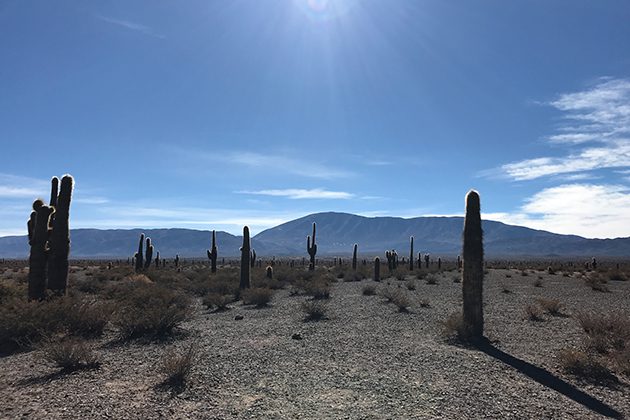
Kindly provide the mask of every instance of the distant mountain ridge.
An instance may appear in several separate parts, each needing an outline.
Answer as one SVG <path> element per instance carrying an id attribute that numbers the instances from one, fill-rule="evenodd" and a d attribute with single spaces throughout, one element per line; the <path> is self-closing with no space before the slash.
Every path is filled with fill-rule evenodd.
<path id="1" fill-rule="evenodd" d="M 260 256 L 306 255 L 306 236 L 311 234 L 311 226 L 314 221 L 317 225 L 318 256 L 350 255 L 354 243 L 359 244 L 359 253 L 365 255 L 381 255 L 387 249 L 395 249 L 405 257 L 409 252 L 409 237 L 414 236 L 415 252 L 429 253 L 446 257 L 460 255 L 463 217 L 420 217 L 407 219 L 394 217 L 366 217 L 345 213 L 327 212 L 313 214 L 282 224 L 259 233 L 252 238 L 252 246 Z M 484 248 L 487 257 L 554 257 L 593 256 L 630 257 L 630 238 L 604 239 L 588 239 L 574 235 L 562 235 L 493 221 L 483 220 Z M 127 258 L 136 251 L 140 233 L 144 233 L 151 238 L 156 248 L 164 258 L 170 258 L 177 254 L 183 257 L 203 257 L 210 246 L 211 236 L 210 231 L 183 229 L 119 229 L 109 230 L 87 229 L 76 229 L 71 232 L 72 245 L 71 258 Z M 27 258 L 29 250 L 26 236 L 10 236 L 0 238 L 0 258 Z M 240 255 L 241 237 L 224 232 L 216 232 L 220 256 L 233 257 Z"/>

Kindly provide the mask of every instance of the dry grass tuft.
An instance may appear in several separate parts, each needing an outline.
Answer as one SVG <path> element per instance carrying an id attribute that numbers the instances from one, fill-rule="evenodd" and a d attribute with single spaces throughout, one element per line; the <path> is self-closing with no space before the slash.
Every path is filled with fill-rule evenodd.
<path id="1" fill-rule="evenodd" d="M 98 368 L 100 365 L 98 357 L 84 340 L 72 337 L 59 339 L 46 339 L 40 344 L 38 348 L 42 357 L 46 360 L 53 363 L 65 372 L 69 372 L 78 370 Z"/>
<path id="2" fill-rule="evenodd" d="M 559 300 L 555 299 L 539 298 L 537 302 L 544 311 L 549 314 L 556 316 L 561 315 L 561 310 L 563 307 L 562 303 Z"/>
<path id="3" fill-rule="evenodd" d="M 314 321 L 318 321 L 323 320 L 327 318 L 327 308 L 324 302 L 316 300 L 310 300 L 302 303 L 301 308 L 305 315 L 304 322 Z"/>
<path id="4" fill-rule="evenodd" d="M 539 322 L 544 320 L 542 316 L 542 311 L 537 305 L 531 304 L 527 304 L 524 309 L 526 317 L 526 319 L 531 320 L 529 321 Z"/>
<path id="5" fill-rule="evenodd" d="M 161 385 L 170 389 L 178 393 L 184 390 L 192 372 L 198 356 L 197 346 L 194 343 L 181 353 L 178 353 L 172 350 L 168 351 L 162 359 L 161 364 L 161 371 L 165 377 Z"/>

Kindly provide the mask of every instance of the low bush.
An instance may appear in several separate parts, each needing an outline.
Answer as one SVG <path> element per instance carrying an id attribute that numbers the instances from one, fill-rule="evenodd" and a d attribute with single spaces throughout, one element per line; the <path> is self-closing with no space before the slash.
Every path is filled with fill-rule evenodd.
<path id="1" fill-rule="evenodd" d="M 362 290 L 362 294 L 366 296 L 371 296 L 376 295 L 376 287 L 373 285 L 365 285 Z"/>
<path id="2" fill-rule="evenodd" d="M 209 309 L 213 309 L 218 312 L 223 311 L 229 309 L 228 305 L 234 301 L 234 297 L 230 295 L 223 295 L 216 293 L 210 293 L 203 298 L 202 303 Z"/>
<path id="3" fill-rule="evenodd" d="M 133 288 L 129 292 L 117 305 L 113 320 L 114 325 L 118 328 L 120 339 L 125 340 L 136 338 L 162 338 L 172 335 L 179 326 L 190 317 L 191 313 L 190 305 L 191 301 L 189 297 L 183 294 L 158 285 L 151 284 Z"/>
<path id="4" fill-rule="evenodd" d="M 38 348 L 42 357 L 46 360 L 53 363 L 64 371 L 69 372 L 84 369 L 91 369 L 99 367 L 99 359 L 92 349 L 84 340 L 72 337 L 57 339 L 48 339 L 42 342 Z"/>
<path id="5" fill-rule="evenodd" d="M 543 321 L 542 312 L 542 310 L 537 306 L 533 304 L 527 304 L 524 309 L 525 313 L 527 319 L 531 321 L 538 322 Z"/>
<path id="6" fill-rule="evenodd" d="M 310 300 L 302 303 L 301 308 L 305 316 L 304 321 L 317 321 L 322 320 L 327 318 L 327 308 L 324 302 L 315 300 Z"/>
<path id="7" fill-rule="evenodd" d="M 271 302 L 273 295 L 273 290 L 267 288 L 255 287 L 253 288 L 245 289 L 241 294 L 244 305 L 254 305 L 259 308 L 265 307 Z"/>
<path id="8" fill-rule="evenodd" d="M 548 314 L 556 316 L 561 314 L 561 310 L 563 306 L 559 300 L 555 299 L 539 298 L 538 303 L 543 310 Z"/>
<path id="9" fill-rule="evenodd" d="M 436 285 L 438 284 L 438 280 L 436 276 L 434 275 L 428 275 L 426 278 L 426 284 L 431 285 Z"/>
<path id="10" fill-rule="evenodd" d="M 603 365 L 592 355 L 579 350 L 569 349 L 559 351 L 558 359 L 562 368 L 569 373 L 592 382 L 604 382 L 617 381 L 617 379 L 608 368 Z"/>
<path id="11" fill-rule="evenodd" d="M 406 286 L 409 291 L 413 291 L 416 290 L 416 284 L 414 280 L 409 280 L 406 282 Z"/>
<path id="12" fill-rule="evenodd" d="M 610 292 L 606 285 L 607 281 L 604 277 L 600 275 L 595 273 L 591 273 L 590 275 L 586 276 L 584 280 L 586 285 L 595 291 L 602 292 Z"/>

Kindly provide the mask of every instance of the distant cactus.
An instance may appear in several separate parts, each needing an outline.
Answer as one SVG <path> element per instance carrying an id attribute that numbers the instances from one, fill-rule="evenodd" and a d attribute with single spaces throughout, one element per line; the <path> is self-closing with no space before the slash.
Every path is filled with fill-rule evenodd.
<path id="1" fill-rule="evenodd" d="M 457 268 L 460 269 L 462 268 L 461 258 L 459 254 L 457 257 Z"/>
<path id="2" fill-rule="evenodd" d="M 438 270 L 441 270 L 442 262 L 440 257 L 438 257 Z"/>
<path id="3" fill-rule="evenodd" d="M 250 235 L 248 226 L 243 227 L 243 243 L 241 249 L 241 259 L 240 282 L 240 289 L 250 288 L 250 270 L 251 266 L 250 263 L 251 253 Z"/>
<path id="4" fill-rule="evenodd" d="M 409 270 L 412 271 L 413 271 L 414 267 L 414 238 L 412 235 L 410 238 L 410 247 L 409 266 Z"/>
<path id="5" fill-rule="evenodd" d="M 484 325 L 483 316 L 483 238 L 480 211 L 480 199 L 477 191 L 471 190 L 466 197 L 466 212 L 463 237 L 463 319 L 465 332 L 469 339 L 482 338 Z"/>
<path id="6" fill-rule="evenodd" d="M 425 267 L 428 268 L 429 268 L 430 262 L 430 254 L 425 254 L 424 258 L 425 260 Z"/>
<path id="7" fill-rule="evenodd" d="M 174 259 L 174 264 L 176 268 L 179 267 L 180 259 L 178 254 L 177 253 Z"/>
<path id="8" fill-rule="evenodd" d="M 211 273 L 216 273 L 217 263 L 218 253 L 218 249 L 216 245 L 216 237 L 215 230 L 213 230 L 212 233 L 212 242 L 211 249 L 207 251 L 207 255 L 208 257 L 211 262 Z"/>
<path id="9" fill-rule="evenodd" d="M 160 267 L 160 255 L 159 250 L 156 254 L 155 263 L 155 267 L 158 268 Z"/>
<path id="10" fill-rule="evenodd" d="M 380 258 L 378 257 L 377 256 L 374 260 L 374 281 L 380 282 Z"/>
<path id="11" fill-rule="evenodd" d="M 316 233 L 316 225 L 313 221 L 312 232 L 312 240 L 311 236 L 307 236 L 307 251 L 310 257 L 309 270 L 312 271 L 315 269 L 316 260 L 315 259 L 317 251 L 317 247 L 315 239 Z"/>
<path id="12" fill-rule="evenodd" d="M 594 257 L 592 257 L 592 260 L 591 265 L 593 270 L 596 270 L 597 268 L 597 263 L 598 265 L 596 258 Z"/>
<path id="13" fill-rule="evenodd" d="M 250 256 L 250 264 L 251 268 L 253 268 L 255 267 L 256 259 L 256 254 L 255 249 L 252 248 Z"/>
<path id="14" fill-rule="evenodd" d="M 358 245 L 355 243 L 353 247 L 352 267 L 353 271 L 357 269 L 357 255 Z"/>
<path id="15" fill-rule="evenodd" d="M 144 252 L 143 249 L 145 237 L 143 232 L 140 236 L 137 253 L 134 255 L 135 261 L 135 271 L 138 272 L 142 271 L 144 267 L 144 255 L 143 257 Z"/>
<path id="16" fill-rule="evenodd" d="M 29 269 L 28 294 L 29 300 L 40 300 L 45 297 L 46 286 L 56 295 L 64 295 L 66 291 L 69 265 L 68 261 L 70 246 L 69 212 L 74 181 L 71 175 L 65 175 L 62 179 L 59 193 L 59 178 L 53 177 L 51 183 L 51 190 L 50 205 L 46 207 L 41 199 L 34 200 L 33 211 L 27 224 L 29 241 L 31 247 L 29 259 Z"/>
<path id="17" fill-rule="evenodd" d="M 149 268 L 151 264 L 153 258 L 153 254 L 154 248 L 151 242 L 151 239 L 147 237 L 146 240 L 146 252 L 145 257 L 144 268 L 145 270 Z"/>
<path id="18" fill-rule="evenodd" d="M 267 266 L 266 269 L 266 277 L 269 279 L 273 279 L 273 268 L 271 266 Z"/>

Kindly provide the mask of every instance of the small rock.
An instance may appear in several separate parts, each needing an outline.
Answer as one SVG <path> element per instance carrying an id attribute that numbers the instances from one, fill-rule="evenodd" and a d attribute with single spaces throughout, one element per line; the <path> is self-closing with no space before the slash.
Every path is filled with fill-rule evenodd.
<path id="1" fill-rule="evenodd" d="M 234 319 L 237 320 L 242 320 L 244 319 L 243 315 L 236 315 Z"/>
<path id="2" fill-rule="evenodd" d="M 303 337 L 302 336 L 300 333 L 295 333 L 292 335 L 292 339 L 297 340 L 302 340 Z"/>

